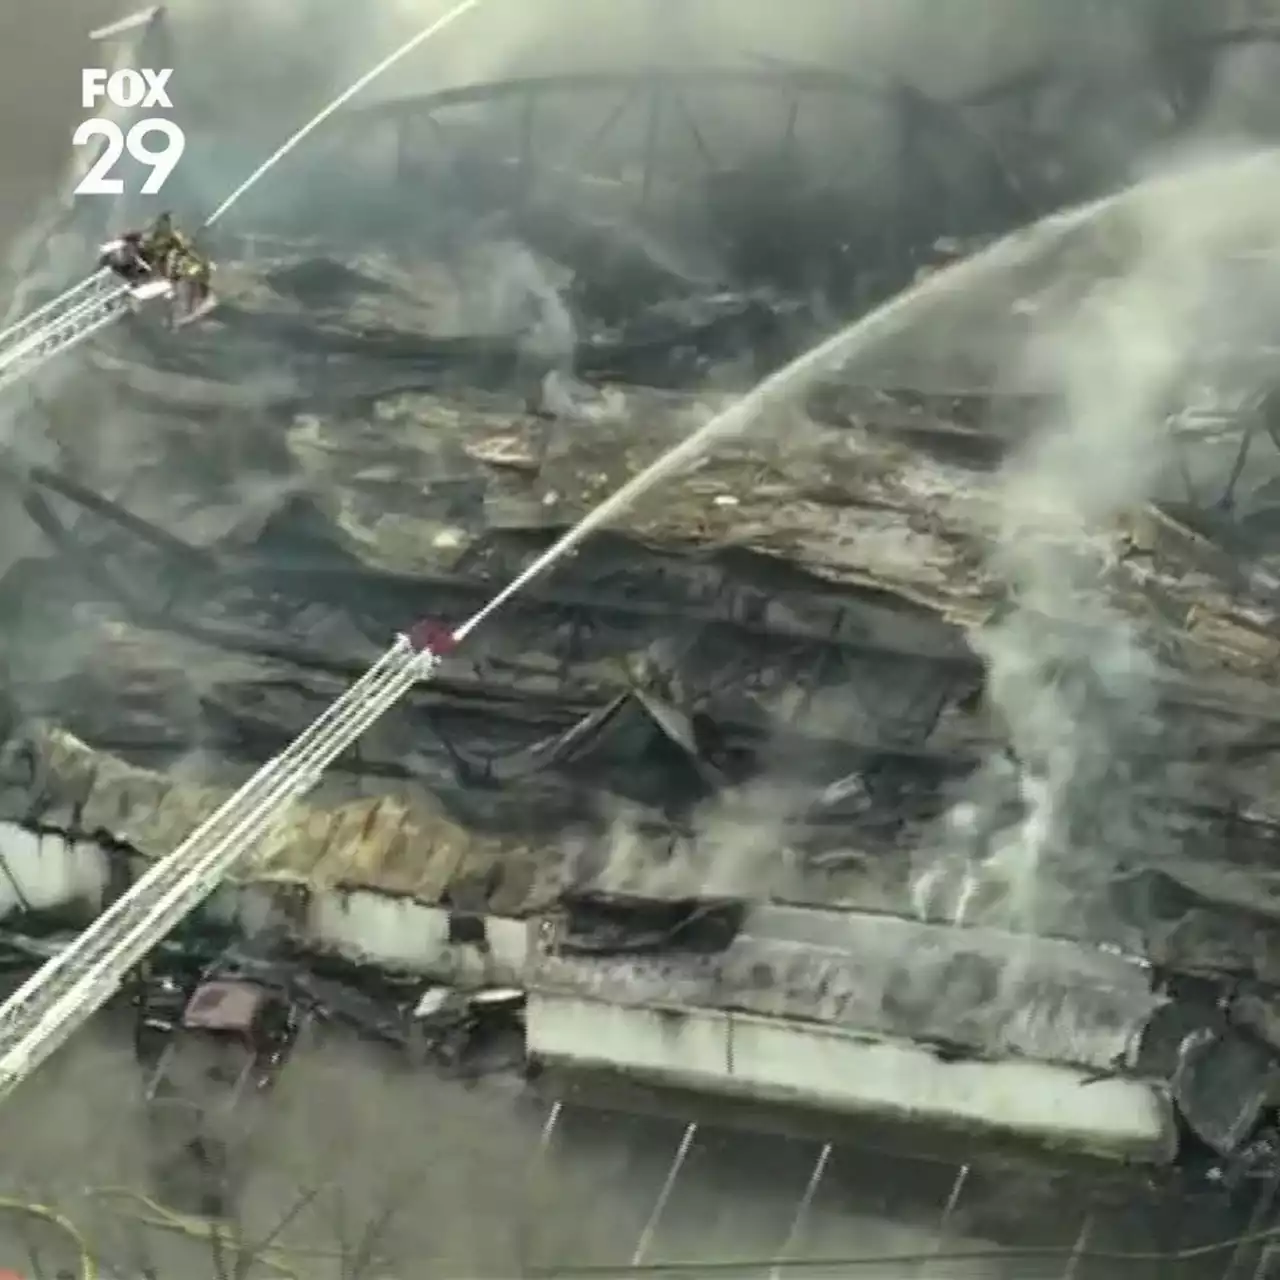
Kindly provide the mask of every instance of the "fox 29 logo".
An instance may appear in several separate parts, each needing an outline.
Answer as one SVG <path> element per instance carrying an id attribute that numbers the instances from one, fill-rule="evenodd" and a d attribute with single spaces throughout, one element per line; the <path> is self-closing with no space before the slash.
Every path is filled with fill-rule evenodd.
<path id="1" fill-rule="evenodd" d="M 124 179 L 112 175 L 125 152 L 150 171 L 140 187 L 140 194 L 151 195 L 160 192 L 186 147 L 185 134 L 179 125 L 164 116 L 151 115 L 134 122 L 126 132 L 115 120 L 104 116 L 87 119 L 77 127 L 72 140 L 76 147 L 90 146 L 99 138 L 106 143 L 75 189 L 75 194 L 122 195 L 125 189 Z M 172 103 L 167 88 L 173 69 L 125 69 L 109 72 L 101 67 L 82 70 L 82 107 L 93 111 L 103 97 L 112 108 L 172 110 Z M 149 140 L 159 136 L 164 144 L 157 149 L 149 145 Z"/>

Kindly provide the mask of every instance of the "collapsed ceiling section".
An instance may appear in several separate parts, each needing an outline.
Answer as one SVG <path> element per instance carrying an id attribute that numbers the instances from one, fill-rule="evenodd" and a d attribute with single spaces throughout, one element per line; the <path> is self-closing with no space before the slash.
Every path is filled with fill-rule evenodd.
<path id="1" fill-rule="evenodd" d="M 1119 179 L 1047 103 L 1105 97 L 1081 71 L 1044 68 L 950 101 L 809 67 L 512 81 L 381 106 L 360 116 L 270 209 L 223 241 L 217 315 L 177 337 L 138 323 L 95 351 L 88 366 L 18 411 L 18 451 L 5 477 L 15 524 L 0 589 L 7 668 L 3 817 L 80 834 L 87 790 L 106 788 L 117 756 L 148 773 L 149 787 L 114 787 L 110 835 L 154 855 L 184 833 L 156 818 L 156 789 L 226 781 L 280 749 L 410 620 L 466 617 L 583 511 L 817 333 L 972 246 Z M 1026 776 L 1041 764 L 992 709 L 984 641 L 1011 605 L 987 561 L 1002 461 L 1044 416 L 1044 388 L 992 389 L 987 317 L 1006 323 L 1045 281 L 1017 278 L 975 304 L 979 317 L 940 347 L 916 332 L 871 386 L 823 385 L 644 502 L 511 609 L 341 762 L 319 805 L 387 795 L 448 850 L 455 879 L 515 915 L 560 902 L 569 923 L 559 945 L 592 963 L 700 969 L 738 953 L 745 990 L 771 948 L 744 923 L 761 899 L 945 921 L 971 909 L 1140 957 L 1148 964 L 1123 1014 L 1097 1014 L 1126 1043 L 1143 1027 L 1195 1131 L 1218 1152 L 1239 1150 L 1259 1133 L 1280 965 L 1272 857 L 1276 829 L 1277 443 L 1271 395 L 1170 428 L 1172 465 L 1157 500 L 1104 530 L 1106 585 L 1161 659 L 1147 692 L 1157 732 L 1124 730 L 1124 759 L 1082 769 L 1072 800 L 1070 866 L 1050 857 L 1027 870 L 1035 890 L 970 873 L 998 862 L 1037 810 Z M 1203 119 L 1205 67 L 1264 32 L 1178 44 L 1165 69 L 1177 82 L 1141 83 L 1153 141 L 1173 142 Z M 1033 675 L 1094 735 L 1117 723 L 1116 696 L 1071 656 L 1092 646 L 1085 614 L 1044 648 Z M 858 104 L 892 141 L 875 163 L 813 164 L 804 121 L 837 122 Z M 780 105 L 775 147 L 743 157 L 719 154 L 712 122 L 745 98 Z M 411 893 L 433 879 L 389 836 L 381 858 L 353 857 L 336 877 Z M 941 977 L 926 1039 L 1020 1052 L 956 1004 Z M 602 123 L 569 157 L 543 149 L 566 117 Z M 1157 999 L 1166 973 L 1206 977 L 1212 994 Z M 334 188 L 335 153 L 363 166 L 367 182 Z M 87 743 L 91 765 L 49 747 L 60 729 Z M 1169 1030 L 1167 1007 L 1194 1010 L 1195 1044 Z M 63 229 L 89 254 L 99 228 L 76 220 Z M 353 150 L 370 127 L 393 145 Z M 1084 1064 L 1111 1070 L 1115 1044 Z"/>

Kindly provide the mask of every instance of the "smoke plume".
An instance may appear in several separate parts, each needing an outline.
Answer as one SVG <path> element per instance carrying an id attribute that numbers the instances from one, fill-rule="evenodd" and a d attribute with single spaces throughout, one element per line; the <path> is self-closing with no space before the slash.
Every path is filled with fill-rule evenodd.
<path id="1" fill-rule="evenodd" d="M 1105 890 L 1122 864 L 1159 857 L 1161 839 L 1160 668 L 1140 589 L 1150 565 L 1126 562 L 1119 552 L 1124 521 L 1153 495 L 1170 460 L 1169 419 L 1206 380 L 1221 388 L 1226 376 L 1217 359 L 1276 305 L 1274 286 L 1262 270 L 1243 280 L 1238 264 L 1242 255 L 1280 251 L 1272 213 L 1280 186 L 1280 157 L 1267 153 L 1237 159 L 1189 164 L 1181 177 L 1138 188 L 1095 229 L 1108 246 L 1109 270 L 1071 301 L 1040 311 L 1026 349 L 1018 354 L 1050 392 L 1053 408 L 1005 468 L 989 562 L 1006 604 L 974 641 L 986 665 L 988 704 L 1008 737 L 1009 755 L 989 762 L 949 812 L 914 883 L 918 910 L 967 922 L 979 917 L 1034 932 L 1093 932 L 1105 907 Z"/>

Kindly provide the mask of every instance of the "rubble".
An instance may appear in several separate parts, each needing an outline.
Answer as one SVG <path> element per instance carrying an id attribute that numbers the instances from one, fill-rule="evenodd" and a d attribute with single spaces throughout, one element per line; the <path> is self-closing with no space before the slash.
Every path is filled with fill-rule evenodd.
<path id="1" fill-rule="evenodd" d="M 1274 848 L 1278 574 L 1266 401 L 1214 406 L 1176 431 L 1196 493 L 1175 484 L 1096 535 L 1099 573 L 1159 659 L 1159 740 L 1148 742 L 1132 805 L 1163 817 L 1146 840 L 1101 833 L 1090 899 L 1048 946 L 1060 963 L 996 1003 L 982 993 L 1002 979 L 980 951 L 863 955 L 855 977 L 815 944 L 789 969 L 797 941 L 751 933 L 768 912 L 886 919 L 922 940 L 942 927 L 922 906 L 911 864 L 966 780 L 1005 752 L 1004 730 L 985 707 L 979 637 L 1008 604 L 985 563 L 1000 464 L 1041 408 L 1035 384 L 992 391 L 984 345 L 996 327 L 1025 325 L 1044 302 L 1045 282 L 1032 271 L 979 300 L 960 340 L 919 333 L 861 385 L 824 385 L 643 502 L 451 659 L 445 674 L 370 733 L 241 871 L 236 910 L 260 890 L 292 948 L 288 982 L 316 1011 L 426 1060 L 460 1062 L 480 1027 L 514 1016 L 534 978 L 687 997 L 687 1003 L 891 1034 L 958 1061 L 1038 1060 L 1088 1071 L 1097 1082 L 1143 1081 L 1174 1102 L 1187 1132 L 1222 1161 L 1265 1162 L 1275 1109 L 1273 1012 L 1280 981 Z M 7 631 L 0 848 L 14 884 L 9 917 L 100 907 L 315 715 L 396 631 L 422 616 L 465 618 L 553 536 L 826 323 L 802 272 L 769 256 L 745 205 L 716 255 L 673 250 L 675 211 L 642 228 L 600 194 L 587 206 L 557 193 L 532 201 L 446 256 L 426 232 L 415 249 L 280 236 L 222 264 L 219 314 L 178 341 L 140 326 L 101 344 L 84 370 L 21 420 L 45 452 L 9 477 L 42 540 L 0 576 Z M 817 263 L 840 260 L 840 287 L 864 300 L 981 242 L 1028 211 L 1002 173 L 1000 213 L 979 229 L 929 226 L 858 280 L 857 254 L 817 234 L 841 220 L 837 197 L 795 187 L 797 224 L 810 215 Z M 372 993 L 317 971 L 314 952 L 356 953 L 369 899 L 432 926 L 387 929 L 413 982 Z M 726 209 L 777 178 L 746 167 L 708 179 Z M 1074 284 L 1107 267 L 1113 246 L 1074 244 Z M 543 921 L 556 945 L 531 966 L 519 944 Z M 495 304 L 485 291 L 509 266 L 524 283 Z M 33 886 L 65 850 L 71 885 Z M 1082 955 L 1125 981 L 1081 979 Z M 1235 461 L 1247 437 L 1254 452 L 1243 493 Z M 943 131 L 946 112 L 916 104 Z"/>

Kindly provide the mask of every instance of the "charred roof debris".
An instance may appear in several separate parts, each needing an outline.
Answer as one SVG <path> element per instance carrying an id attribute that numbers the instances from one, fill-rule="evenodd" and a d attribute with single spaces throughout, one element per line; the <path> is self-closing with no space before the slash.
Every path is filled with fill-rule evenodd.
<path id="1" fill-rule="evenodd" d="M 1008 616 L 1009 596 L 983 567 L 995 475 L 1048 391 L 996 385 L 982 343 L 951 333 L 894 350 L 870 384 L 819 386 L 771 432 L 731 443 L 577 554 L 366 738 L 244 874 L 247 881 L 307 897 L 371 893 L 439 908 L 445 935 L 429 981 L 410 964 L 352 964 L 312 944 L 283 907 L 251 948 L 203 922 L 165 944 L 133 993 L 139 1067 L 160 1081 L 184 1031 L 216 1036 L 239 1001 L 248 1047 L 234 1086 L 263 1090 L 299 1038 L 338 1023 L 430 1070 L 464 1077 L 547 1065 L 525 1042 L 539 989 L 604 1004 L 797 1022 L 911 1043 L 945 1063 L 1033 1062 L 1073 1068 L 1098 1092 L 1120 1079 L 1154 1083 L 1174 1116 L 1170 1162 L 1228 1190 L 1280 1177 L 1280 908 L 1274 882 L 1279 453 L 1273 389 L 1178 420 L 1174 471 L 1155 500 L 1100 534 L 1106 582 L 1153 658 L 1159 731 L 1126 739 L 1127 830 L 1080 809 L 1069 824 L 1071 846 L 1097 853 L 1086 874 L 1056 886 L 1069 905 L 1044 938 L 1002 928 L 995 896 L 956 928 L 954 901 L 1032 807 L 1025 780 L 1048 768 L 991 713 L 979 635 Z M 283 745 L 409 616 L 466 616 L 563 527 L 737 390 L 828 327 L 954 256 L 1119 177 L 1048 129 L 1037 95 L 1081 96 L 1071 68 L 1042 67 L 951 101 L 814 68 L 768 64 L 735 71 L 524 79 L 383 104 L 359 116 L 396 143 L 383 193 L 304 234 L 287 204 L 225 251 L 217 319 L 179 343 L 141 328 L 93 353 L 89 370 L 18 416 L 42 452 L 4 466 L 33 528 L 0 575 L 7 667 L 0 823 L 101 848 L 119 878 L 164 852 L 232 781 Z M 813 167 L 794 138 L 800 113 L 837 114 L 856 98 L 901 124 L 889 209 L 875 206 L 857 176 Z M 515 158 L 475 122 L 511 108 L 534 115 L 577 93 L 618 101 L 572 172 L 529 140 Z M 782 95 L 779 147 L 747 158 L 716 156 L 689 100 L 694 91 Z M 1150 141 L 1175 140 L 1200 117 L 1206 64 L 1252 37 L 1170 33 L 1155 50 L 1171 111 Z M 0 965 L 19 969 L 48 954 L 77 906 L 16 893 L 0 938 Z M 609 131 L 637 101 L 657 103 L 698 164 L 656 148 L 641 164 Z M 1033 677 L 1065 702 L 1107 715 L 1109 693 L 1046 646 Z M 1046 286 L 1032 271 L 990 306 L 992 316 L 1024 315 Z M 525 969 L 514 973 L 494 917 L 531 925 Z M 450 193 L 410 228 L 394 215 L 429 183 Z M 181 1132 L 188 1155 L 230 1177 L 202 1133 Z M 980 782 L 983 811 L 960 835 L 946 825 Z M 1275 347 L 1230 353 L 1229 373 L 1270 363 Z M 1045 628 L 1090 627 L 1065 599 Z M 1104 265 L 1114 245 L 1072 247 Z M 97 229 L 73 222 L 61 230 L 93 244 Z M 40 879 L 4 858 L 14 885 Z M 297 183 L 313 202 L 322 173 Z"/>

